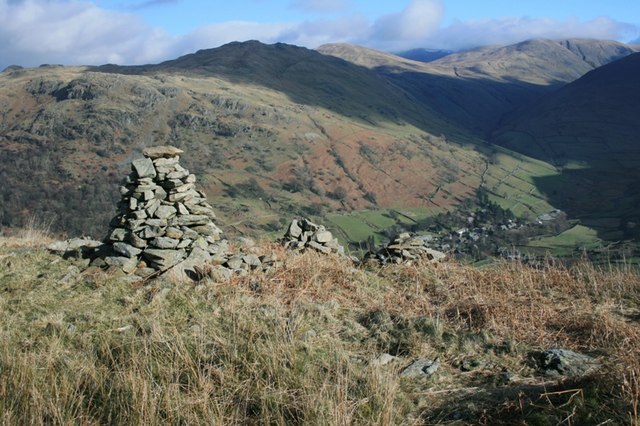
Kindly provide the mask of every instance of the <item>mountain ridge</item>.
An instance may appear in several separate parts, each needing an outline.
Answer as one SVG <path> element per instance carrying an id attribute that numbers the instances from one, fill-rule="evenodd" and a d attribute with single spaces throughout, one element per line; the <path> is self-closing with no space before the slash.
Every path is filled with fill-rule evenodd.
<path id="1" fill-rule="evenodd" d="M 221 201 L 220 215 L 239 232 L 251 233 L 257 227 L 275 230 L 282 215 L 343 213 L 368 209 L 380 217 L 361 228 L 383 231 L 376 223 L 390 224 L 387 214 L 398 209 L 415 209 L 418 215 L 445 211 L 475 196 L 480 186 L 489 191 L 492 200 L 520 215 L 534 217 L 552 209 L 551 196 L 540 191 L 535 180 L 561 173 L 552 165 L 488 143 L 486 137 L 508 117 L 552 89 L 529 81 L 506 81 L 497 74 L 491 78 L 465 75 L 451 65 L 455 58 L 445 58 L 449 66 L 417 62 L 381 52 L 345 45 L 335 45 L 360 54 L 360 65 L 325 53 L 283 44 L 267 45 L 254 41 L 198 51 L 164 63 L 130 67 L 107 65 L 96 67 L 45 67 L 34 69 L 10 69 L 0 74 L 0 159 L 4 166 L 0 173 L 6 184 L 2 189 L 3 209 L 0 219 L 5 226 L 23 224 L 31 214 L 53 213 L 60 229 L 95 233 L 112 214 L 108 210 L 117 194 L 109 191 L 125 165 L 146 146 L 172 144 L 191 154 L 184 164 L 197 173 L 208 196 Z M 355 241 L 368 237 L 359 233 Z"/>

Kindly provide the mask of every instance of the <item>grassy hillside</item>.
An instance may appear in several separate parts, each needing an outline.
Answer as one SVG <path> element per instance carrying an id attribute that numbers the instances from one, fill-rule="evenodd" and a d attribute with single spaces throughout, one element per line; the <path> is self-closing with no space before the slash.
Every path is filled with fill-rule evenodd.
<path id="1" fill-rule="evenodd" d="M 507 151 L 494 152 L 480 139 L 455 126 L 367 68 L 303 48 L 247 42 L 199 52 L 163 64 L 138 67 L 107 66 L 96 68 L 43 67 L 35 69 L 10 69 L 0 75 L 0 175 L 2 179 L 0 220 L 3 226 L 22 227 L 32 216 L 51 221 L 54 229 L 75 235 L 84 233 L 100 238 L 115 210 L 118 181 L 126 175 L 129 162 L 146 146 L 168 144 L 185 149 L 184 164 L 198 176 L 198 185 L 208 194 L 227 231 L 255 234 L 277 230 L 294 214 L 322 216 L 329 213 L 369 210 L 382 211 L 398 208 L 443 211 L 472 196 L 485 179 L 503 203 L 538 214 L 551 208 L 526 185 L 521 185 L 512 171 L 521 160 L 512 160 Z M 549 171 L 531 170 L 533 176 L 547 175 Z"/>
<path id="2" fill-rule="evenodd" d="M 369 270 L 357 269 L 343 260 L 310 253 L 293 256 L 272 245 L 260 244 L 256 251 L 275 253 L 285 265 L 271 274 L 255 274 L 225 282 L 172 282 L 161 279 L 134 284 L 122 277 L 86 268 L 83 261 L 55 257 L 32 241 L 45 242 L 47 236 L 31 234 L 19 239 L 0 239 L 0 323 L 0 421 L 4 424 L 330 424 L 555 424 L 563 421 L 575 424 L 638 424 L 640 309 L 640 275 L 626 268 L 602 271 L 585 264 L 569 269 L 551 264 L 539 271 L 516 263 L 501 263 L 480 269 L 454 264 L 400 266 Z M 535 366 L 535 353 L 550 348 L 571 349 L 595 357 L 602 367 L 583 377 L 561 379 L 543 376 Z M 429 378 L 405 378 L 399 374 L 418 358 L 438 359 L 439 367 Z"/>
<path id="3" fill-rule="evenodd" d="M 138 75 L 96 72 L 85 68 L 41 68 L 9 71 L 0 76 L 0 138 L 2 170 L 2 225 L 21 226 L 32 215 L 51 219 L 55 228 L 73 233 L 99 233 L 113 214 L 118 182 L 125 174 L 129 163 L 146 145 L 169 144 L 186 149 L 185 164 L 199 176 L 199 185 L 215 200 L 223 217 L 234 218 L 227 223 L 250 221 L 259 226 L 272 222 L 285 212 L 289 215 L 319 209 L 353 209 L 393 203 L 416 205 L 426 203 L 422 198 L 439 186 L 449 148 L 441 139 L 407 122 L 429 116 L 421 109 L 405 102 L 399 108 L 392 101 L 400 96 L 381 85 L 378 78 L 366 70 L 367 91 L 357 84 L 334 99 L 325 86 L 288 79 L 286 84 L 299 84 L 300 94 L 350 110 L 337 112 L 325 107 L 292 101 L 288 94 L 256 83 L 232 81 L 232 77 L 169 72 Z M 358 69 L 339 60 L 342 74 L 335 78 L 329 69 L 318 77 L 335 81 L 338 88 L 364 78 Z M 471 157 L 478 165 L 465 168 L 465 173 L 478 173 L 481 166 L 477 155 Z M 428 149 L 423 148 L 424 140 L 433 140 Z M 366 91 L 370 102 L 360 99 Z M 349 71 L 355 73 L 352 80 L 347 79 Z"/>

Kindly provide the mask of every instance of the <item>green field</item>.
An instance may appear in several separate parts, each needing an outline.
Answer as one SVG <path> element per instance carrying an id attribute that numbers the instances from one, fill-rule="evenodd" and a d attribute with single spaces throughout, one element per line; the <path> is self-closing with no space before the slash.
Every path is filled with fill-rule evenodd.
<path id="1" fill-rule="evenodd" d="M 598 248 L 602 243 L 597 234 L 596 230 L 587 227 L 579 224 L 555 236 L 550 236 L 532 240 L 529 244 L 531 247 L 543 249 L 554 255 L 571 255 L 577 248 L 588 249 Z"/>
<path id="2" fill-rule="evenodd" d="M 398 225 L 406 225 L 414 223 L 429 216 L 439 213 L 442 210 L 423 208 L 400 208 L 394 209 L 369 210 L 349 213 L 350 214 L 331 214 L 326 216 L 327 224 L 335 233 L 338 238 L 344 243 L 349 242 L 365 241 L 372 236 L 376 244 L 380 244 L 385 238 L 384 231 Z"/>

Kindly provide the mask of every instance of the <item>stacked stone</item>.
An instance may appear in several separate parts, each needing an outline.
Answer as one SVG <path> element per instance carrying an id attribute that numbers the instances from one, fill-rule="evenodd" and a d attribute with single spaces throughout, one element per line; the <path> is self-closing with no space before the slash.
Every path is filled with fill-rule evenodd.
<path id="1" fill-rule="evenodd" d="M 373 262 L 382 265 L 389 263 L 401 264 L 399 263 L 411 263 L 418 260 L 426 260 L 430 262 L 440 262 L 447 256 L 443 253 L 428 247 L 426 241 L 419 237 L 413 237 L 408 233 L 401 233 L 395 238 L 385 247 L 377 251 L 367 253 L 364 258 L 363 263 Z"/>
<path id="2" fill-rule="evenodd" d="M 207 260 L 212 256 L 224 256 L 227 246 L 226 241 L 221 241 L 221 230 L 214 224 L 215 214 L 211 205 L 207 203 L 205 194 L 195 189 L 196 177 L 179 164 L 179 156 L 183 151 L 170 145 L 145 149 L 143 158 L 132 161 L 132 171 L 127 177 L 120 191 L 122 197 L 119 206 L 119 214 L 111 221 L 111 230 L 106 242 L 112 249 L 110 255 L 104 257 L 104 262 L 110 266 L 118 266 L 129 274 L 137 269 L 147 273 L 168 269 L 184 260 L 196 249 L 207 255 Z"/>
<path id="3" fill-rule="evenodd" d="M 337 239 L 322 225 L 318 225 L 305 218 L 301 218 L 292 220 L 284 237 L 280 240 L 286 248 L 297 251 L 302 251 L 311 248 L 319 252 L 327 254 L 334 253 L 344 255 L 344 247 L 339 244 Z"/>

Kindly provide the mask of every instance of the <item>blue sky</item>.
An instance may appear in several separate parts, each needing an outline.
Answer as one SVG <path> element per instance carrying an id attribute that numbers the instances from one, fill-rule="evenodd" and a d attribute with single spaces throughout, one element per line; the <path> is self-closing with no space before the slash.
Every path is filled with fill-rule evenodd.
<path id="1" fill-rule="evenodd" d="M 328 42 L 348 42 L 388 51 L 396 51 L 419 47 L 451 49 L 460 49 L 489 44 L 508 44 L 532 38 L 565 38 L 576 37 L 613 39 L 626 42 L 640 38 L 640 0 L 508 0 L 404 0 L 400 1 L 362 0 L 138 0 L 0 0 L 0 69 L 10 64 L 36 66 L 42 63 L 83 64 L 100 64 L 105 63 L 134 64 L 158 62 L 200 49 L 215 47 L 230 41 L 256 39 L 269 43 L 281 41 L 313 48 Z"/>

